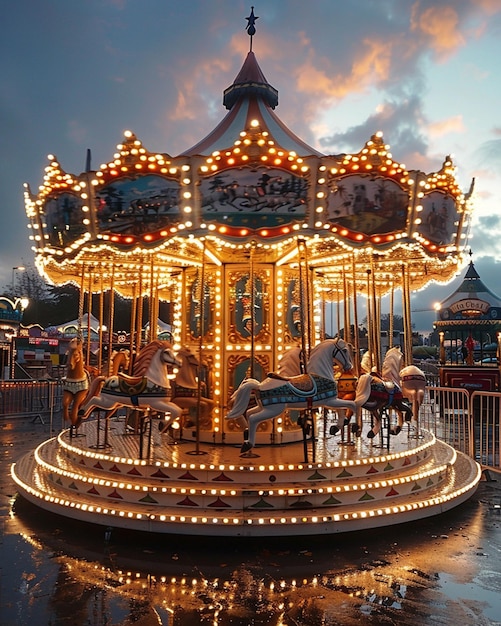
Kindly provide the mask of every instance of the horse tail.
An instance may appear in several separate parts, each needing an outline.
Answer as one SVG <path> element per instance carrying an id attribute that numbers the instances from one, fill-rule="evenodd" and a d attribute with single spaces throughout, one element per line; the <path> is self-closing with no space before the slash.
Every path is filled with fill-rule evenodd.
<path id="1" fill-rule="evenodd" d="M 245 379 L 231 396 L 230 401 L 233 405 L 230 411 L 226 416 L 226 419 L 234 419 L 243 415 L 248 407 L 252 391 L 253 391 L 259 388 L 260 382 L 255 379 Z"/>

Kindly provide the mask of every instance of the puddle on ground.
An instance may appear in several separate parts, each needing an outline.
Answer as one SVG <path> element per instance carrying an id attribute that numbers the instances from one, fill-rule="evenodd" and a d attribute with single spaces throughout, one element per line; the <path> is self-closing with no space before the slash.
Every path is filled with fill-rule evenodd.
<path id="1" fill-rule="evenodd" d="M 109 537 L 105 528 L 94 527 L 48 514 L 19 499 L 4 520 L 0 622 L 4 626 L 89 625 L 137 626 L 164 625 L 257 626 L 311 626 L 333 624 L 348 626 L 363 622 L 404 626 L 439 625 L 492 626 L 501 614 L 498 598 L 501 587 L 499 550 L 501 534 L 486 515 L 482 502 L 472 501 L 450 513 L 418 523 L 341 536 L 281 539 L 262 541 L 156 536 L 112 529 Z"/>

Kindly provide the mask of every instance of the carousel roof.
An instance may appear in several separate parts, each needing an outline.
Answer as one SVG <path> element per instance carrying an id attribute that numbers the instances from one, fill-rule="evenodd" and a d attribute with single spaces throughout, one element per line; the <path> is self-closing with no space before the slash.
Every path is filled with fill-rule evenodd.
<path id="1" fill-rule="evenodd" d="M 152 269 L 162 298 L 167 296 L 172 278 L 181 268 L 203 264 L 203 258 L 219 266 L 253 254 L 255 262 L 297 267 L 303 257 L 316 274 L 328 299 L 344 298 L 347 276 L 352 290 L 368 293 L 367 271 L 372 274 L 372 287 L 379 296 L 408 281 L 410 289 L 419 289 L 434 281 L 445 283 L 453 278 L 464 263 L 464 250 L 472 206 L 473 183 L 466 193 L 460 189 L 453 160 L 446 156 L 440 171 L 428 173 L 412 170 L 394 159 L 380 132 L 372 135 L 357 153 L 325 156 L 301 140 L 275 115 L 279 93 L 268 83 L 256 59 L 252 46 L 233 84 L 224 91 L 223 103 L 229 112 L 208 136 L 176 157 L 148 150 L 132 132 L 127 131 L 114 156 L 97 171 L 88 170 L 78 175 L 67 173 L 51 155 L 42 186 L 35 195 L 26 184 L 25 202 L 38 268 L 57 285 L 71 281 L 81 286 L 86 279 L 94 292 L 112 287 L 124 296 L 132 295 L 131 270 L 138 267 Z M 144 293 L 152 284 L 144 270 Z M 102 267 L 89 280 L 89 268 Z"/>
<path id="2" fill-rule="evenodd" d="M 273 111 L 278 104 L 278 91 L 267 82 L 253 52 L 250 51 L 239 73 L 234 82 L 224 93 L 223 105 L 230 111 L 220 123 L 208 136 L 191 148 L 182 153 L 187 156 L 212 154 L 217 151 L 224 150 L 233 145 L 243 129 L 251 128 L 252 122 L 257 121 L 262 132 L 266 132 L 274 139 L 275 143 L 290 152 L 294 152 L 300 156 L 322 155 L 306 144 L 289 129 L 284 124 Z"/>

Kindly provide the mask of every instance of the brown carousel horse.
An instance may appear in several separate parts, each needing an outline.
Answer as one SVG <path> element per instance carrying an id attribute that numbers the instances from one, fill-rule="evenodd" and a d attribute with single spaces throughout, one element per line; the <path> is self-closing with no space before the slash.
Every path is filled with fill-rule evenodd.
<path id="1" fill-rule="evenodd" d="M 78 413 L 81 405 L 86 398 L 89 386 L 89 376 L 86 370 L 83 352 L 83 343 L 81 337 L 74 337 L 69 343 L 67 361 L 67 372 L 63 382 L 63 396 L 62 400 L 63 416 L 65 421 L 70 421 L 72 426 L 76 425 L 78 421 Z"/>
<path id="2" fill-rule="evenodd" d="M 225 419 L 236 419 L 244 428 L 244 441 L 240 454 L 244 454 L 254 447 L 257 427 L 262 421 L 271 419 L 281 414 L 287 409 L 307 409 L 321 407 L 344 407 L 355 411 L 356 406 L 353 401 L 343 400 L 338 397 L 333 367 L 336 363 L 346 371 L 353 367 L 349 346 L 340 338 L 324 340 L 311 350 L 306 369 L 308 373 L 290 377 L 275 375 L 269 375 L 263 382 L 250 378 L 243 381 L 232 396 L 233 405 Z M 248 410 L 250 395 L 254 394 L 257 404 Z"/>
<path id="3" fill-rule="evenodd" d="M 130 350 L 126 349 L 122 349 L 120 350 L 113 350 L 110 360 L 111 370 L 111 375 L 116 375 L 120 372 L 127 373 L 130 361 Z"/>
<path id="4" fill-rule="evenodd" d="M 135 362 L 131 376 L 121 373 L 109 377 L 99 376 L 93 381 L 86 399 L 78 413 L 78 423 L 87 418 L 95 408 L 99 408 L 108 412 L 120 407 L 127 407 L 145 412 L 153 411 L 155 415 L 170 415 L 164 418 L 167 425 L 171 423 L 181 415 L 182 409 L 171 401 L 171 389 L 168 374 L 168 368 L 174 366 L 181 367 L 181 361 L 177 359 L 170 344 L 164 341 L 154 340 L 140 350 Z"/>
<path id="5" fill-rule="evenodd" d="M 200 423 L 209 422 L 214 405 L 214 401 L 207 396 L 207 386 L 203 380 L 199 381 L 198 377 L 200 373 L 200 365 L 197 357 L 188 347 L 184 347 L 176 354 L 181 363 L 175 378 L 171 383 L 172 392 L 172 396 L 171 400 L 182 409 L 188 411 L 191 417 L 195 419 L 200 418 Z"/>

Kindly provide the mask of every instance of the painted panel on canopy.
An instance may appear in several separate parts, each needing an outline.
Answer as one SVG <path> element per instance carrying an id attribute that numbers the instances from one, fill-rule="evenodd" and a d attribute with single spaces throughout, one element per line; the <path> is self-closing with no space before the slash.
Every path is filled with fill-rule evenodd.
<path id="1" fill-rule="evenodd" d="M 307 205 L 308 181 L 287 171 L 276 168 L 228 169 L 202 180 L 200 187 L 203 218 L 208 221 L 214 221 L 226 225 L 253 229 L 285 225 L 297 221 L 302 221 L 306 214 Z"/>
<path id="2" fill-rule="evenodd" d="M 394 181 L 387 178 L 371 175 L 360 175 L 356 174 L 343 177 L 333 177 L 328 180 L 329 193 L 327 201 L 327 218 L 329 222 L 339 225 L 352 231 L 362 233 L 366 235 L 376 235 L 397 232 L 401 232 L 406 230 L 409 203 L 409 193 Z"/>
<path id="3" fill-rule="evenodd" d="M 142 175 L 132 178 L 120 178 L 98 189 L 96 193 L 96 206 L 98 226 L 101 233 L 116 234 L 142 234 L 156 231 L 169 225 L 175 224 L 180 221 L 180 186 L 178 182 L 158 175 Z"/>
<path id="4" fill-rule="evenodd" d="M 64 192 L 59 194 L 49 196 L 46 201 L 43 208 L 44 218 L 44 234 L 48 236 L 48 240 L 51 245 L 63 247 L 77 240 L 81 235 L 87 231 L 87 227 L 83 223 L 83 211 L 82 213 L 83 202 L 80 196 L 72 193 Z"/>
<path id="5" fill-rule="evenodd" d="M 460 222 L 460 217 L 453 196 L 438 190 L 434 190 L 423 197 L 421 202 L 422 212 L 420 213 L 421 223 L 418 228 L 419 232 L 426 238 L 433 243 L 441 245 L 447 245 L 454 242 L 458 233 L 458 225 Z"/>

